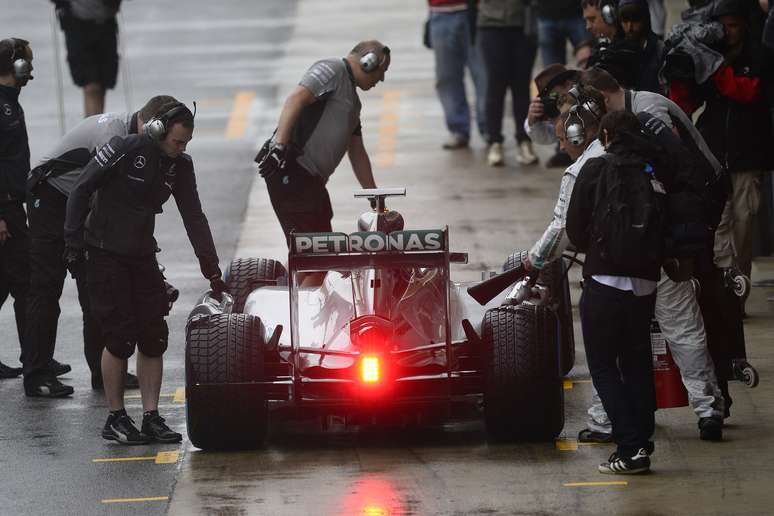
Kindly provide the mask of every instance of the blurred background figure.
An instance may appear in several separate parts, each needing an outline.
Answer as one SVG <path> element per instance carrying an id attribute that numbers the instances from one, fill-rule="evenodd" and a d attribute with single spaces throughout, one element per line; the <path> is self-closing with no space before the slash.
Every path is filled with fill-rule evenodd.
<path id="1" fill-rule="evenodd" d="M 449 137 L 443 144 L 443 149 L 452 150 L 468 147 L 471 121 L 470 108 L 467 100 L 464 81 L 466 67 L 470 73 L 475 89 L 475 104 L 476 120 L 479 132 L 483 139 L 487 140 L 486 112 L 485 108 L 486 74 L 480 54 L 474 40 L 475 32 L 475 9 L 469 7 L 467 0 L 428 0 L 430 14 L 425 33 L 424 44 L 433 49 L 435 57 L 436 89 L 443 108 Z"/>
<path id="2" fill-rule="evenodd" d="M 489 133 L 487 163 L 491 166 L 504 166 L 502 126 L 506 92 L 511 91 L 514 120 L 516 125 L 517 161 L 523 165 L 529 165 L 537 162 L 530 140 L 525 131 L 524 126 L 530 100 L 530 80 L 537 49 L 536 35 L 533 27 L 529 20 L 529 3 L 525 0 L 480 0 L 478 5 L 477 26 L 480 45 L 487 71 L 486 117 Z"/>
<path id="3" fill-rule="evenodd" d="M 588 41 L 590 34 L 586 29 L 582 14 L 581 0 L 543 0 L 535 4 L 538 23 L 538 39 L 541 59 L 544 68 L 552 64 L 567 64 L 567 40 L 571 43 L 574 48 L 580 48 L 584 41 Z M 559 149 L 557 145 L 555 154 L 546 161 L 545 166 L 549 168 L 564 168 L 570 165 L 571 161 L 568 155 Z"/>
<path id="4" fill-rule="evenodd" d="M 116 16 L 120 8 L 121 0 L 53 0 L 60 24 L 65 36 L 68 63 L 74 83 L 83 89 L 84 97 L 84 117 L 104 112 L 106 91 L 113 88 L 116 83 L 119 62 L 117 37 L 118 31 Z"/>

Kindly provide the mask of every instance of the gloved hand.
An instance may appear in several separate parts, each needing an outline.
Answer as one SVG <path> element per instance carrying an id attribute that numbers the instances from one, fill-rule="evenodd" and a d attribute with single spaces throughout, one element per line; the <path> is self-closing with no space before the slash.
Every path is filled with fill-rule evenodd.
<path id="1" fill-rule="evenodd" d="M 80 272 L 82 263 L 85 258 L 85 256 L 83 248 L 67 245 L 62 258 L 68 271 L 70 272 L 72 278 L 75 278 Z"/>
<path id="2" fill-rule="evenodd" d="M 269 140 L 264 145 L 259 152 L 255 159 L 258 164 L 258 171 L 262 178 L 267 179 L 286 167 L 289 155 L 289 149 L 286 145 L 273 142 Z"/>
<path id="3" fill-rule="evenodd" d="M 227 293 L 227 287 L 220 275 L 210 277 L 210 286 L 212 293 L 212 297 L 221 303 L 223 300 L 223 293 Z"/>

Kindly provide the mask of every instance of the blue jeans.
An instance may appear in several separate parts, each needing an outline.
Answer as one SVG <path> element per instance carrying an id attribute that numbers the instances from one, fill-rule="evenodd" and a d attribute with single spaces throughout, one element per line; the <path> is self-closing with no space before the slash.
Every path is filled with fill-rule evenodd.
<path id="1" fill-rule="evenodd" d="M 476 97 L 476 118 L 479 131 L 483 138 L 487 133 L 485 109 L 486 74 L 477 48 L 472 45 L 468 13 L 464 11 L 452 13 L 431 13 L 430 24 L 430 36 L 435 56 L 436 87 L 444 112 L 446 123 L 450 132 L 458 133 L 466 137 L 470 136 L 470 110 L 466 95 L 464 82 L 465 66 L 469 70 L 475 87 Z"/>
<path id="2" fill-rule="evenodd" d="M 591 37 L 590 33 L 586 30 L 583 18 L 577 18 L 571 18 L 554 20 L 545 18 L 538 18 L 538 39 L 543 67 L 556 63 L 566 64 L 566 42 L 568 38 L 574 47 Z"/>

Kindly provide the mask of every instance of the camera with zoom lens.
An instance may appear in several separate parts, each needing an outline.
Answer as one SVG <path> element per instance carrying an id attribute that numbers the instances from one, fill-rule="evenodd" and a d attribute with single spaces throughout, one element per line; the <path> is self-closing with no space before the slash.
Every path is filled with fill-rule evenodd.
<path id="1" fill-rule="evenodd" d="M 546 94 L 539 97 L 543 105 L 544 110 L 543 119 L 553 119 L 558 118 L 560 114 L 558 106 L 558 96 L 554 94 Z"/>

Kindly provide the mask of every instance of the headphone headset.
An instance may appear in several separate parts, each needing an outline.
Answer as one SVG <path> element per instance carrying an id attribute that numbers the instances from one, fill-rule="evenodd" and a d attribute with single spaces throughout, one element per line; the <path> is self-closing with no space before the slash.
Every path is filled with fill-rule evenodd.
<path id="1" fill-rule="evenodd" d="M 163 140 L 169 128 L 169 122 L 182 113 L 188 111 L 190 114 L 190 110 L 182 103 L 178 102 L 165 112 L 153 117 L 143 125 L 144 133 L 148 135 L 152 140 L 158 142 Z M 191 117 L 195 119 L 196 109 L 196 101 L 193 102 L 194 110 Z"/>
<path id="2" fill-rule="evenodd" d="M 362 70 L 367 73 L 370 73 L 378 69 L 384 62 L 390 54 L 390 50 L 388 46 L 381 47 L 381 52 L 383 56 L 380 60 L 376 52 L 380 49 L 374 49 L 369 50 L 360 58 L 359 62 Z"/>
<path id="3" fill-rule="evenodd" d="M 568 117 L 564 124 L 565 136 L 569 143 L 576 147 L 583 145 L 586 140 L 586 126 L 580 111 L 588 112 L 596 120 L 600 120 L 602 116 L 602 109 L 597 102 L 585 95 L 582 86 L 574 85 L 568 93 L 577 102 L 570 108 Z"/>
<path id="4" fill-rule="evenodd" d="M 32 79 L 32 66 L 25 56 L 25 50 L 28 46 L 15 38 L 7 38 L 1 42 L 11 46 L 11 55 L 10 60 L 12 64 L 13 74 L 16 79 L 20 81 Z"/>
<path id="5" fill-rule="evenodd" d="M 617 0 L 600 0 L 600 8 L 601 16 L 603 20 L 606 24 L 614 26 L 618 24 L 617 5 Z"/>

